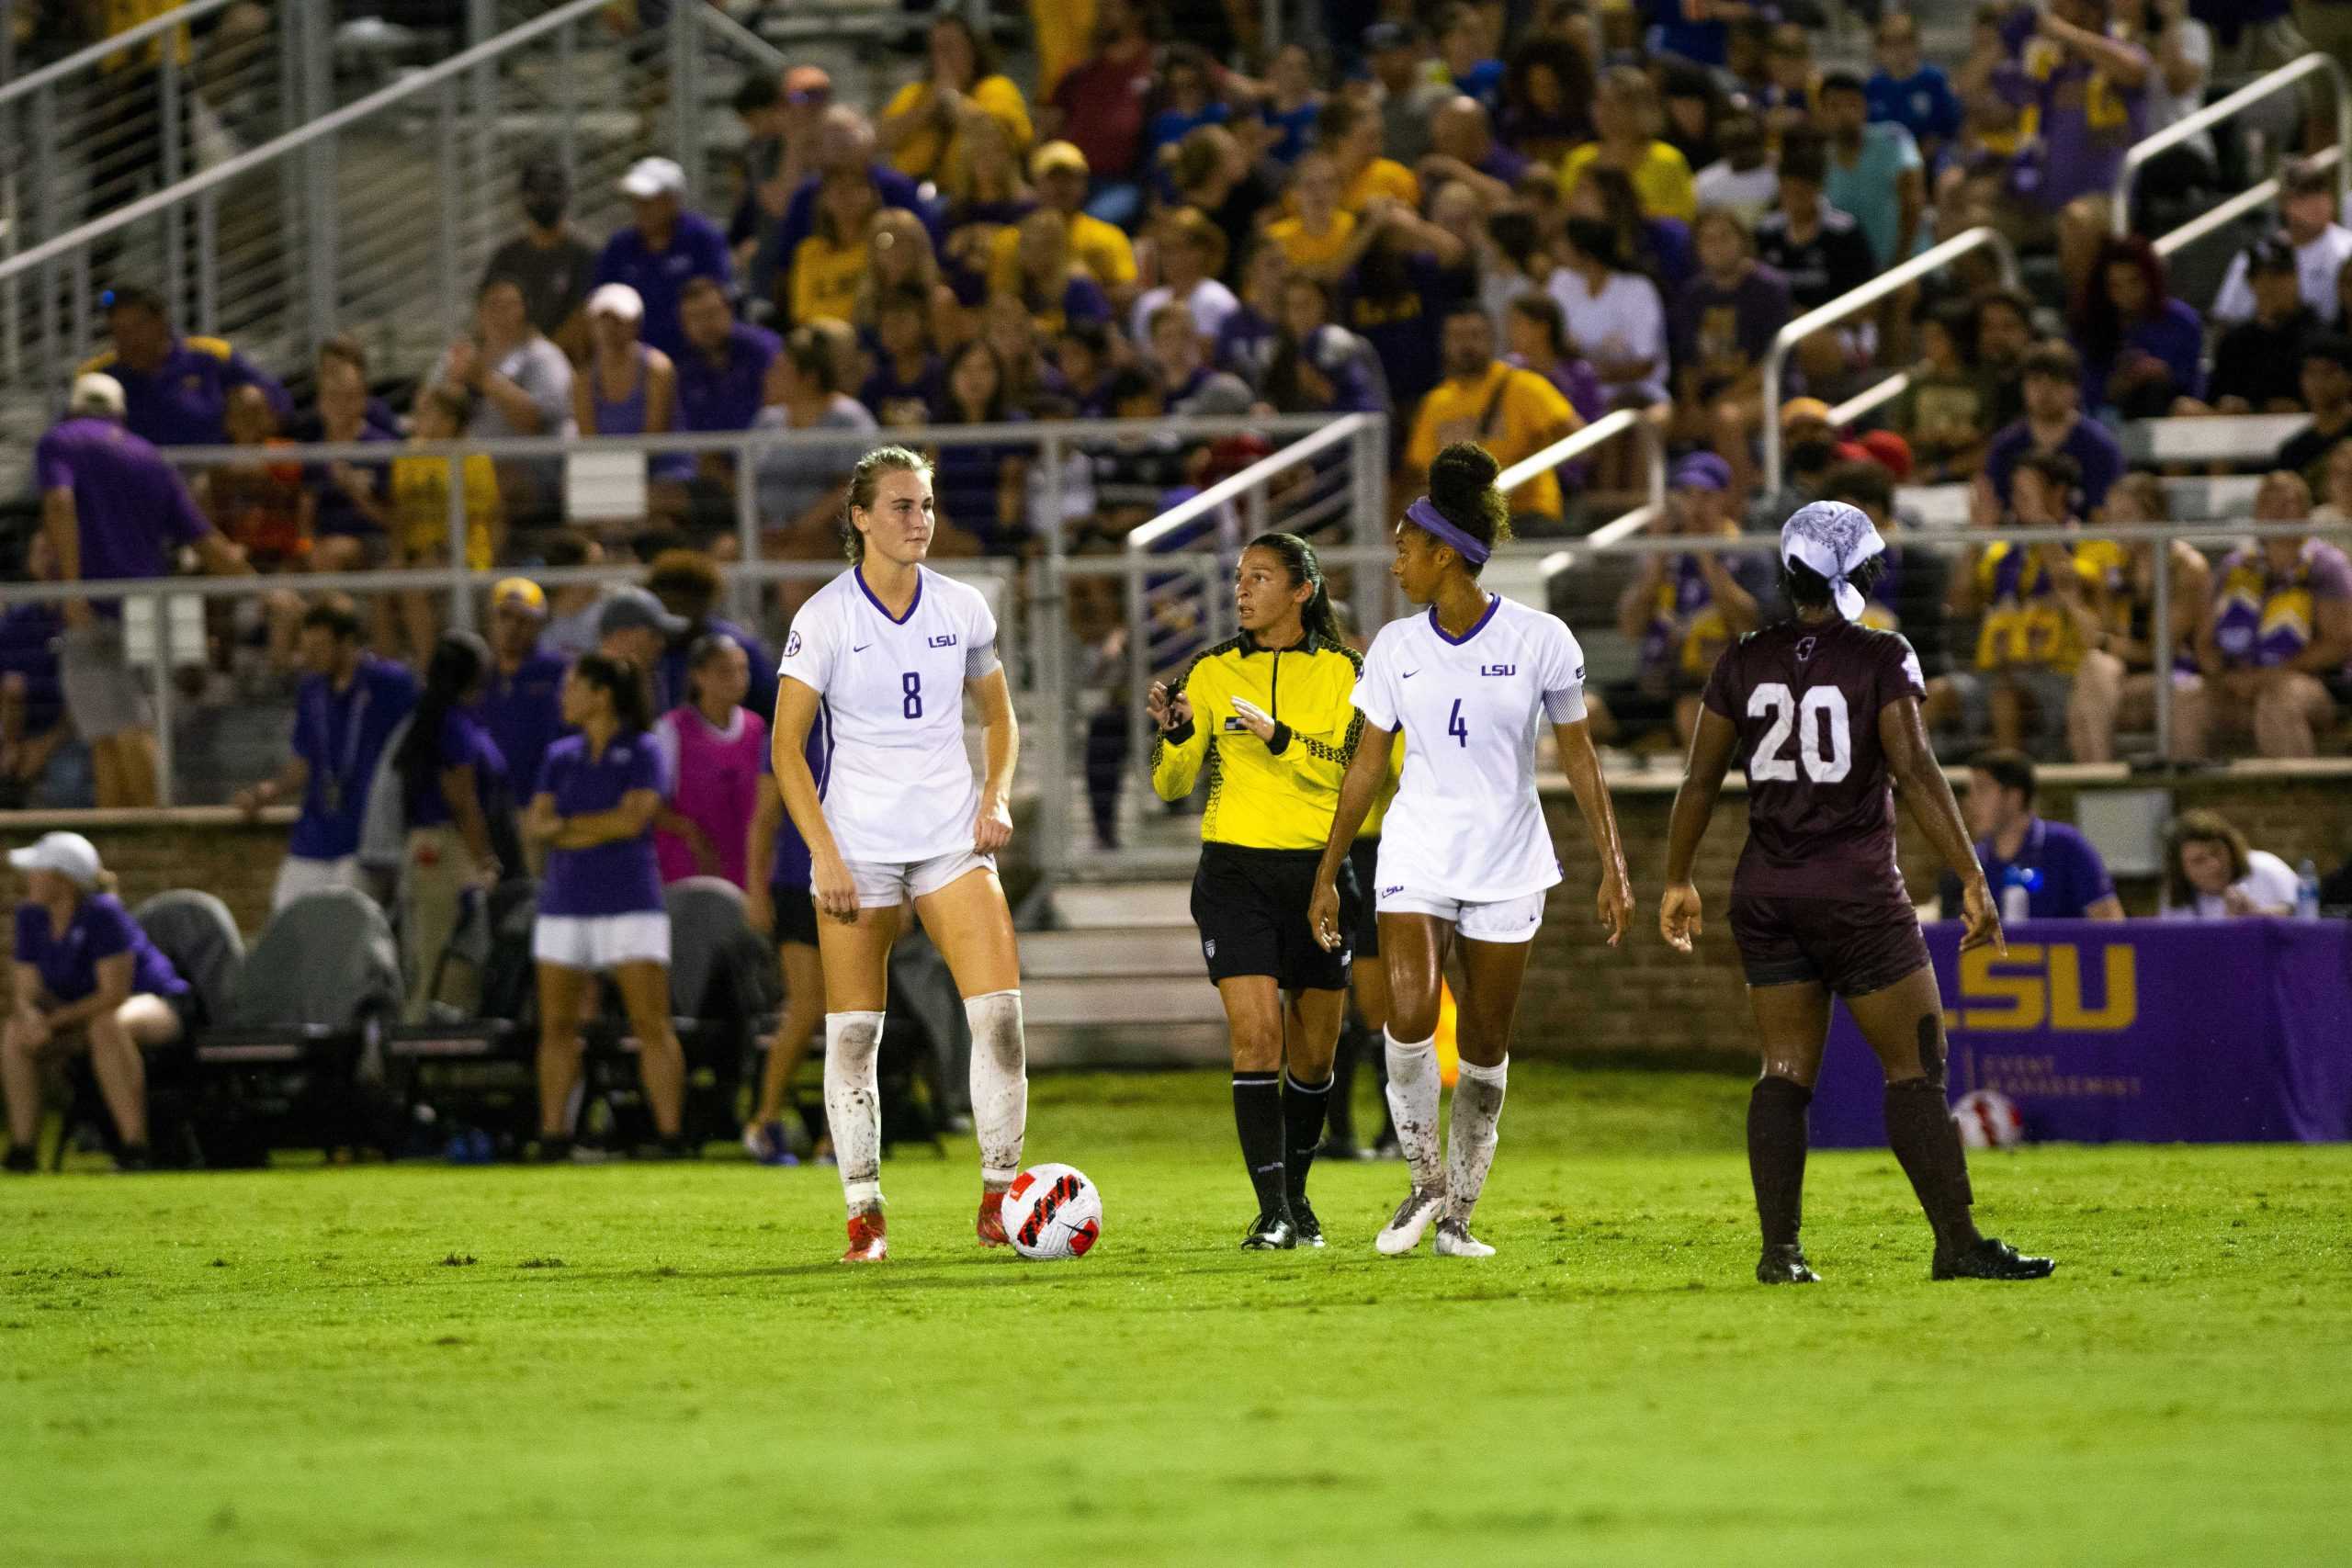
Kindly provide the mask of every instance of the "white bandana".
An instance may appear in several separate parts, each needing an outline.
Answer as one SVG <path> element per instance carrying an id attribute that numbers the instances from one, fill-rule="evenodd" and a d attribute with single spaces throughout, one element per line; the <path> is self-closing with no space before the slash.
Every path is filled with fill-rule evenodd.
<path id="1" fill-rule="evenodd" d="M 1865 562 L 1882 554 L 1886 546 L 1867 515 L 1856 507 L 1843 502 L 1824 501 L 1808 503 L 1791 515 L 1781 529 L 1781 560 L 1804 565 L 1830 581 L 1836 611 L 1849 622 L 1859 622 L 1865 609 L 1864 596 L 1849 580 L 1850 574 Z"/>

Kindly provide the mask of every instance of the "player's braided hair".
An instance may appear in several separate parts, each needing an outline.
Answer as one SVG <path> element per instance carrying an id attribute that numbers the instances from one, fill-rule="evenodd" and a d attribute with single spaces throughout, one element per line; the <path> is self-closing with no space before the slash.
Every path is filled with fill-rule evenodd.
<path id="1" fill-rule="evenodd" d="M 865 551 L 865 536 L 853 521 L 854 512 L 873 508 L 884 472 L 912 472 L 929 479 L 934 470 L 927 458 L 909 449 L 899 446 L 884 446 L 865 453 L 854 468 L 839 525 L 845 555 L 854 563 L 862 561 Z"/>
<path id="2" fill-rule="evenodd" d="M 1283 563 L 1292 586 L 1310 584 L 1314 592 L 1301 610 L 1302 623 L 1307 637 L 1336 646 L 1342 640 L 1322 570 L 1312 546 L 1297 535 L 1283 532 L 1269 532 L 1250 540 L 1246 549 L 1263 549 L 1276 556 Z"/>

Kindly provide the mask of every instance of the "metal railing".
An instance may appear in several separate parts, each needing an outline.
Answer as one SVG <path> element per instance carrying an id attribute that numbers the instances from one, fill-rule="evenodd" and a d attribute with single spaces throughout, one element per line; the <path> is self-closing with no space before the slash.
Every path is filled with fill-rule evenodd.
<path id="1" fill-rule="evenodd" d="M 1620 437 L 1630 436 L 1641 444 L 1646 466 L 1646 484 L 1651 505 L 1663 504 L 1667 484 L 1666 445 L 1660 428 L 1660 405 L 1643 410 L 1619 409 L 1502 470 L 1496 484 L 1505 494 Z"/>
<path id="2" fill-rule="evenodd" d="M 502 462 L 603 457 L 631 452 L 718 454 L 731 457 L 731 553 L 741 562 L 725 567 L 738 617 L 755 626 L 764 618 L 758 591 L 770 583 L 823 581 L 842 570 L 829 542 L 798 541 L 821 551 L 822 559 L 776 560 L 775 531 L 791 520 L 768 514 L 761 501 L 763 481 L 807 481 L 813 459 L 846 477 L 843 437 L 835 432 L 758 430 L 740 433 L 577 438 L 546 437 L 401 444 L 379 442 L 167 448 L 164 455 L 187 472 L 292 470 L 317 477 L 336 461 L 376 470 L 402 458 L 438 459 L 451 468 L 478 454 Z M 1123 433 L 1115 423 L 1041 421 L 894 431 L 891 438 L 934 450 L 964 446 L 1031 451 L 1029 515 L 1037 525 L 1024 557 L 940 561 L 943 570 L 998 570 L 1023 582 L 1025 593 L 1008 620 L 1007 645 L 1018 693 L 1038 722 L 1030 738 L 1051 821 L 1067 821 L 1073 791 L 1065 563 L 1070 560 L 1069 502 L 1085 504 L 1069 459 L 1109 448 Z M 401 569 L 329 574 L 292 569 L 260 577 L 187 577 L 105 583 L 0 582 L 0 606 L 75 599 L 146 600 L 158 647 L 138 661 L 164 674 L 206 660 L 201 622 L 175 621 L 169 604 L 190 599 L 249 599 L 285 592 L 346 592 L 368 600 L 418 593 L 438 601 L 442 624 L 463 626 L 479 621 L 482 591 L 514 567 L 476 571 L 467 562 L 477 519 L 469 516 L 464 484 L 446 486 L 446 553 Z M 1327 479 L 1319 494 L 1342 494 L 1345 506 L 1326 508 L 1323 529 L 1376 530 L 1385 476 L 1385 423 L 1372 415 L 1339 433 L 1319 415 L 1261 419 L 1174 419 L 1152 422 L 1148 434 L 1189 445 L 1247 434 L 1281 441 L 1323 437 L 1301 462 L 1335 461 L 1344 473 L 1336 491 Z M 165 805 L 180 796 L 170 765 L 175 691 L 169 678 L 156 681 Z M 549 586 L 613 576 L 526 568 L 527 574 Z M 1047 868 L 1067 866 L 1069 847 L 1048 834 L 1037 852 Z M 173 626 L 188 631 L 190 647 L 175 644 Z M 1268 512 L 1271 522 L 1291 521 L 1288 512 Z"/>
<path id="3" fill-rule="evenodd" d="M 1784 324 L 1776 334 L 1765 357 L 1762 372 L 1761 440 L 1764 460 L 1764 487 L 1768 494 L 1779 491 L 1782 477 L 1782 448 L 1780 413 L 1786 361 L 1795 345 L 1816 333 L 1834 326 L 1976 250 L 1989 247 L 1996 254 L 2005 282 L 2014 284 L 2016 274 L 2014 253 L 2006 239 L 1990 227 L 1980 226 L 1966 231 Z"/>
<path id="4" fill-rule="evenodd" d="M 2342 67 L 2329 55 L 2314 51 L 2297 58 L 2131 146 L 2125 152 L 2110 206 L 2110 231 L 2119 237 L 2132 232 L 2132 197 L 2141 171 L 2152 159 L 2219 126 L 2251 107 L 2299 87 L 2309 76 L 2326 75 L 2333 91 L 2336 144 L 2317 156 L 2332 164 L 2336 172 L 2338 210 L 2352 197 L 2352 170 L 2340 151 L 2352 143 L 2352 88 Z M 2274 175 L 2223 201 L 2155 243 L 2159 254 L 2167 255 L 2274 199 L 2280 187 Z"/>
<path id="5" fill-rule="evenodd" d="M 701 115 L 745 65 L 774 62 L 699 4 L 676 8 L 687 23 L 647 40 L 612 39 L 596 0 L 569 0 L 497 33 L 498 8 L 476 0 L 472 47 L 337 108 L 326 100 L 328 36 L 322 25 L 300 28 L 307 103 L 298 125 L 120 208 L 0 260 L 0 301 L 10 302 L 4 367 L 19 389 L 49 390 L 98 346 L 95 291 L 125 273 L 162 283 L 183 326 L 234 338 L 256 357 L 283 367 L 306 361 L 318 340 L 346 326 L 360 328 L 383 374 L 419 370 L 469 313 L 472 288 L 494 246 L 520 223 L 510 212 L 515 174 L 526 158 L 545 152 L 560 158 L 572 178 L 574 226 L 598 239 L 628 220 L 616 181 L 669 108 L 664 135 L 692 175 L 700 170 Z M 288 6 L 281 16 L 313 15 L 315 7 Z M 673 77 L 692 83 L 691 91 L 670 93 Z"/>

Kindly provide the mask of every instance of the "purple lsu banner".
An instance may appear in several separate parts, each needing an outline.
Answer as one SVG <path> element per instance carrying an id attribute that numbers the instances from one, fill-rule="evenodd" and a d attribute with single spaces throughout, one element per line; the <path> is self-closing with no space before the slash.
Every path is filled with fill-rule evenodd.
<path id="1" fill-rule="evenodd" d="M 1950 921 L 1925 928 L 1946 1011 L 1951 1098 L 1983 1089 L 2007 1095 L 2021 1111 L 2029 1140 L 2188 1142 L 2338 1141 L 2352 1137 L 2352 922 L 2251 919 L 2224 921 L 2028 922 L 2008 930 L 2007 953 L 1958 951 L 1962 927 Z M 1883 1144 L 1883 1079 L 1871 1052 L 1840 1005 L 1811 1108 L 1811 1139 L 1815 1147 L 1856 1147 Z"/>

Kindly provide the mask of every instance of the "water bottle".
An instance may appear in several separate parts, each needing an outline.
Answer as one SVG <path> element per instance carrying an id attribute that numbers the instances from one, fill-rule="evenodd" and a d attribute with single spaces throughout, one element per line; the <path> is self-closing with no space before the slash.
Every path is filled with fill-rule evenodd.
<path id="1" fill-rule="evenodd" d="M 2000 895 L 2000 912 L 2004 924 L 2017 924 L 2029 918 L 2030 891 L 2025 874 L 2019 868 L 2013 865 L 2005 868 Z"/>
<path id="2" fill-rule="evenodd" d="M 2320 911 L 2319 875 L 2315 863 L 2308 857 L 2301 861 L 2298 868 L 2298 884 L 2295 915 L 2298 919 L 2318 919 Z"/>

